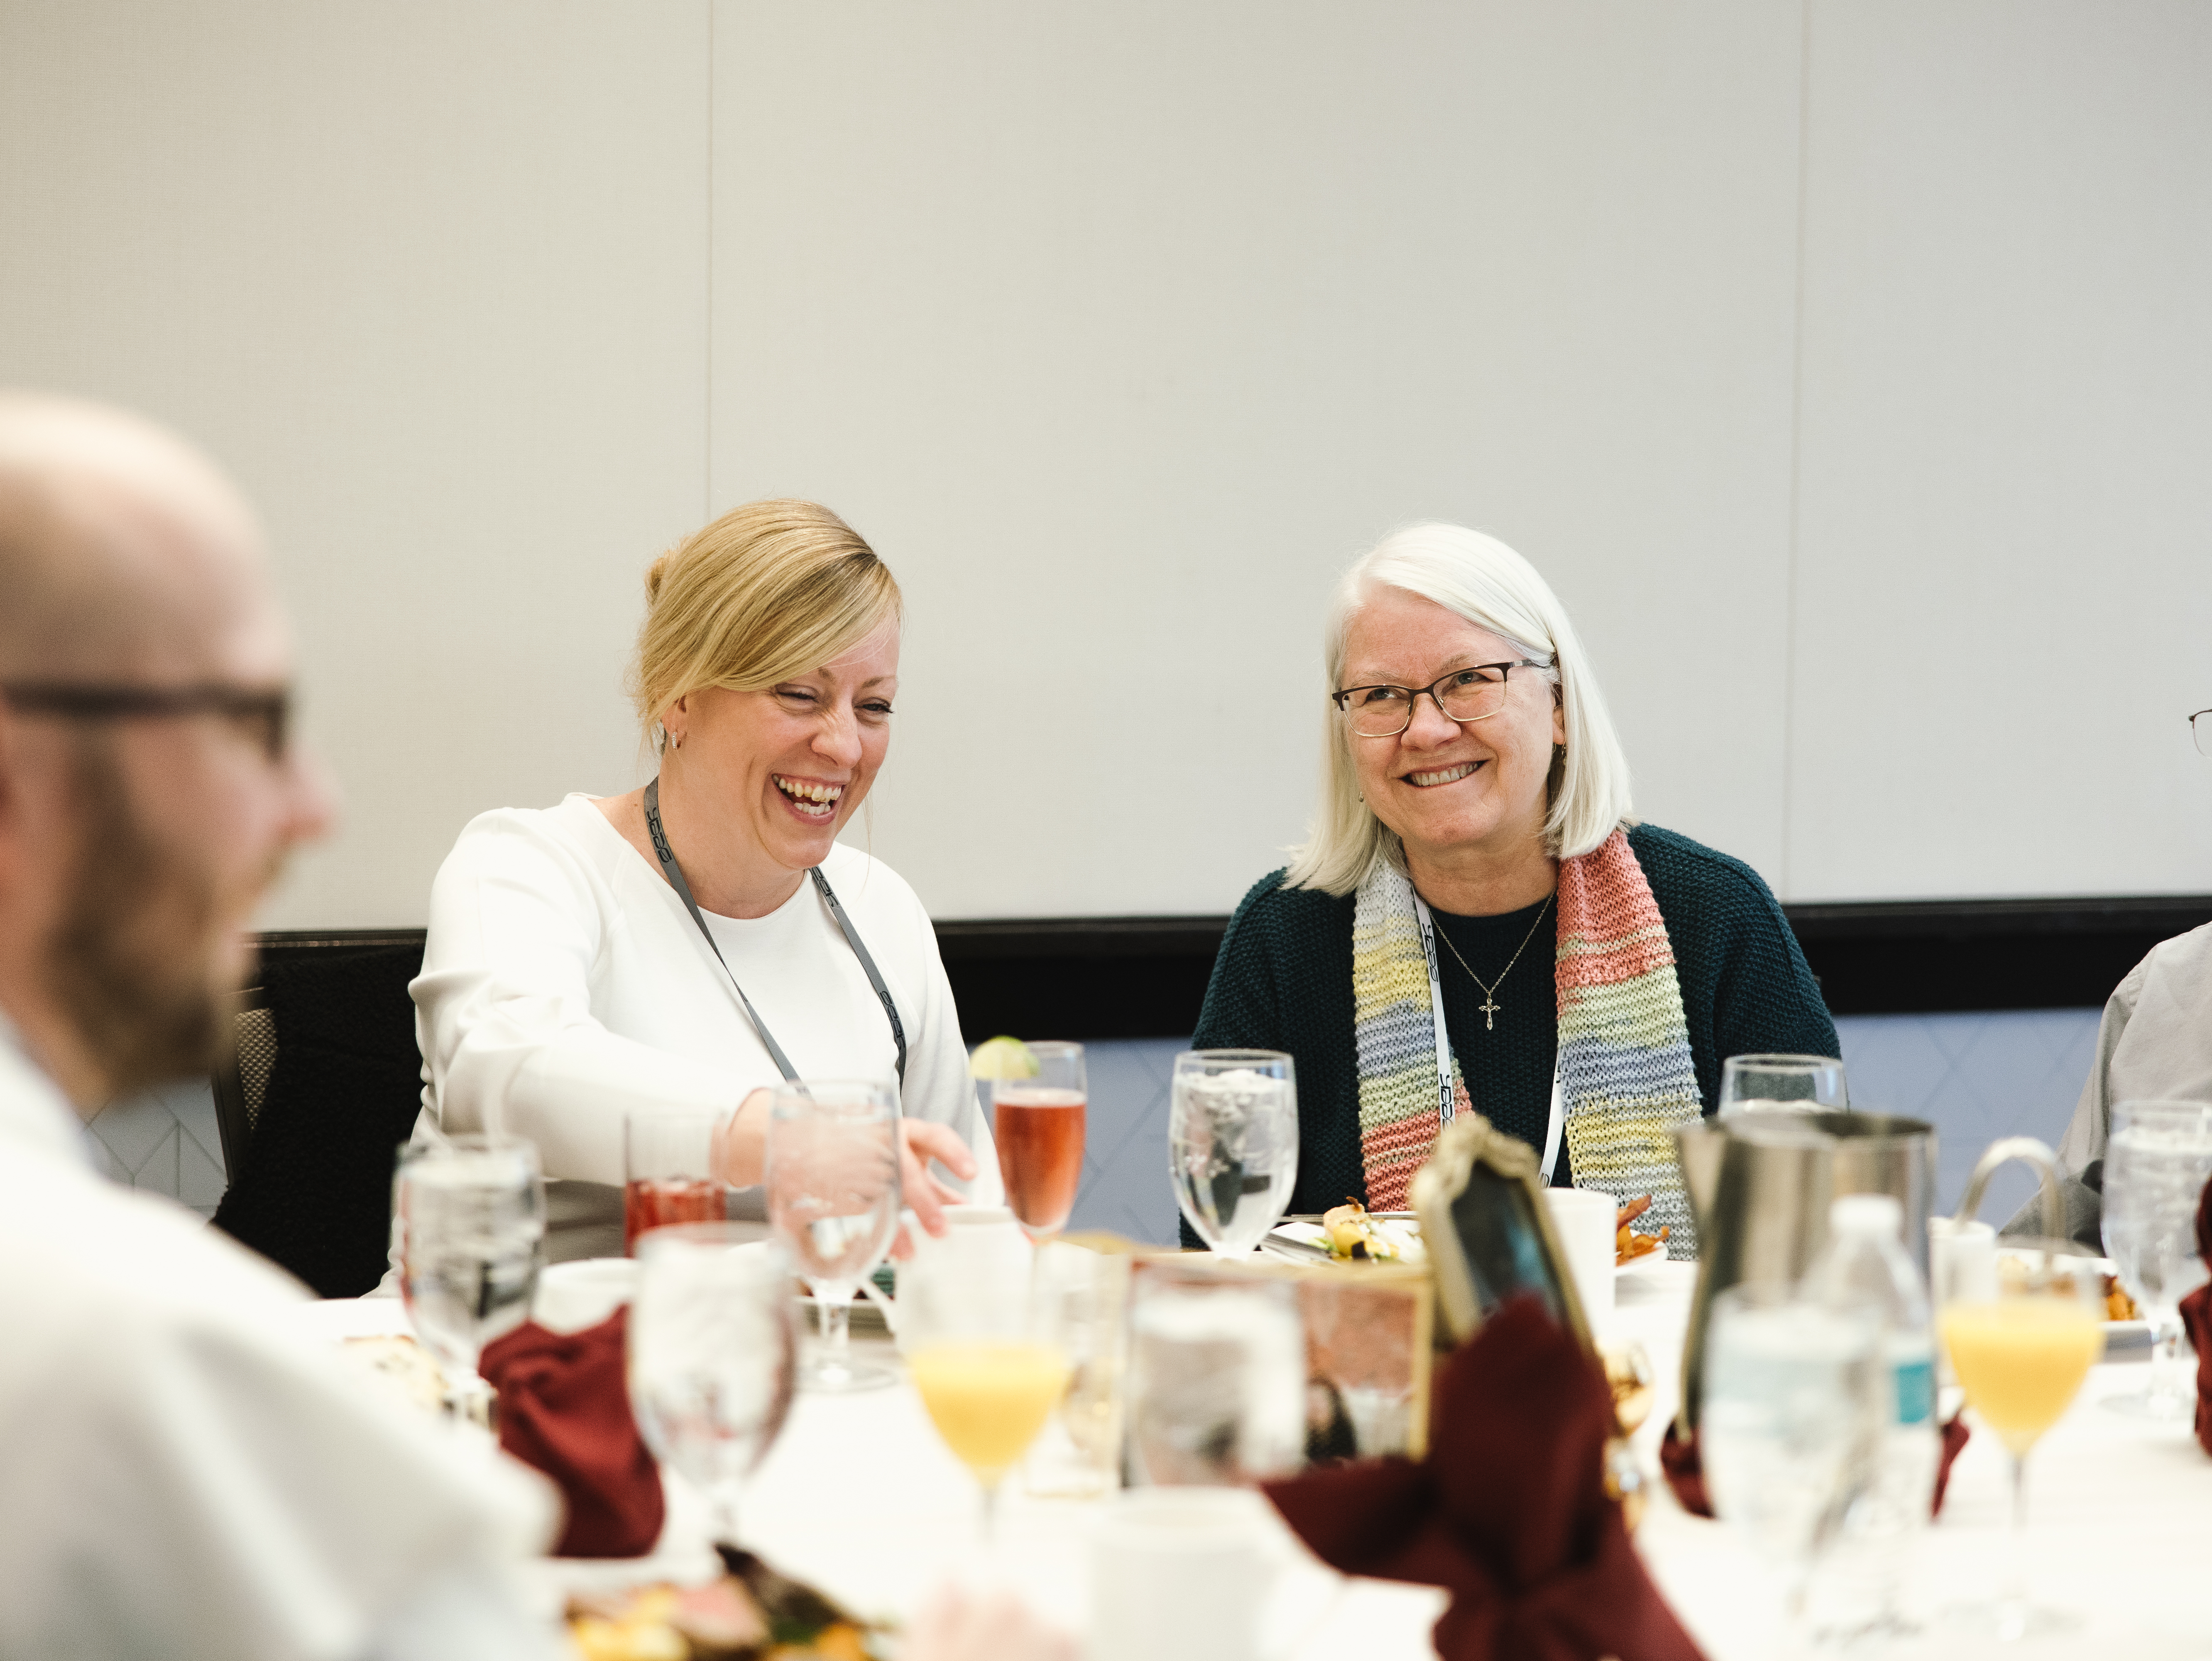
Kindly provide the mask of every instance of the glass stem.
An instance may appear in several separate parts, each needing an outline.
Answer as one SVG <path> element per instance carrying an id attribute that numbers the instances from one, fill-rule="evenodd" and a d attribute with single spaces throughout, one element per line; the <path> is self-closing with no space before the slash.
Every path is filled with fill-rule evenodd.
<path id="1" fill-rule="evenodd" d="M 822 1371 L 847 1371 L 849 1360 L 849 1317 L 851 1292 L 838 1294 L 817 1293 L 820 1308 L 820 1330 L 823 1353 L 821 1362 Z"/>
<path id="2" fill-rule="evenodd" d="M 2027 1512 L 2027 1492 L 2025 1485 L 2025 1453 L 2010 1454 L 2012 1502 L 2007 1547 L 1998 1600 L 1998 1630 L 2000 1638 L 2010 1641 L 2025 1634 L 2028 1609 L 2023 1551 Z"/>
<path id="3" fill-rule="evenodd" d="M 711 1515 L 712 1539 L 714 1544 L 737 1548 L 738 1542 L 737 1524 L 738 1496 L 732 1484 L 717 1484 L 709 1495 Z"/>
<path id="4" fill-rule="evenodd" d="M 987 1551 L 996 1548 L 998 1536 L 998 1507 L 1000 1481 L 988 1480 L 981 1482 L 981 1542 Z"/>
<path id="5" fill-rule="evenodd" d="M 2155 1311 L 2151 1316 L 2153 1341 L 2148 1396 L 2154 1403 L 2177 1401 L 2181 1394 L 2178 1387 L 2178 1342 L 2182 1331 L 2178 1310 L 2170 1308 Z"/>

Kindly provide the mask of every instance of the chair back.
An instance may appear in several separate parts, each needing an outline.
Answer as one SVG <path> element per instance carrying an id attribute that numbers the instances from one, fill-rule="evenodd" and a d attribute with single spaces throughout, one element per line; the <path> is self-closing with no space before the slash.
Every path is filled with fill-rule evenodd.
<path id="1" fill-rule="evenodd" d="M 374 1288 L 384 1272 L 388 1245 L 392 1175 L 396 1149 L 410 1134 L 421 1104 L 421 1063 L 407 985 L 421 970 L 424 935 L 418 930 L 263 936 L 259 983 L 240 1000 L 232 1053 L 215 1074 L 214 1087 L 229 1182 L 214 1223 L 328 1297 L 356 1296 Z"/>

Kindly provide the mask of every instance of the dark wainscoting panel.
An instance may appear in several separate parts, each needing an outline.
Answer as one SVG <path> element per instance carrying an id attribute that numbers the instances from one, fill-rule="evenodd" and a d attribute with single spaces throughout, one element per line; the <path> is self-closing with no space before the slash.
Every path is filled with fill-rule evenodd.
<path id="1" fill-rule="evenodd" d="M 2212 922 L 2212 895 L 2192 896 L 1791 904 L 1784 908 L 1836 1015 L 2100 1006 L 2119 979 L 2158 941 Z M 1180 1037 L 1192 1031 L 1227 918 L 1216 916 L 939 922 L 936 933 L 969 1043 L 999 1033 L 1078 1038 Z M 281 958 L 328 949 L 422 941 L 422 930 L 289 931 L 258 936 L 264 957 Z"/>

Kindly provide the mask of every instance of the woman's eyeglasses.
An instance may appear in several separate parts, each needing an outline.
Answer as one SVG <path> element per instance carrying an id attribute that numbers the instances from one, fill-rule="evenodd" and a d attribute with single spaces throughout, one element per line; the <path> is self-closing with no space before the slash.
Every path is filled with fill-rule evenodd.
<path id="1" fill-rule="evenodd" d="M 1426 693 L 1446 717 L 1462 724 L 1488 719 L 1504 707 L 1510 671 L 1516 668 L 1549 669 L 1550 664 L 1534 659 L 1472 666 L 1449 672 L 1427 687 L 1413 688 L 1382 684 L 1347 688 L 1332 694 L 1333 702 L 1346 716 L 1355 734 L 1365 737 L 1391 737 L 1404 732 L 1410 724 L 1416 699 Z"/>

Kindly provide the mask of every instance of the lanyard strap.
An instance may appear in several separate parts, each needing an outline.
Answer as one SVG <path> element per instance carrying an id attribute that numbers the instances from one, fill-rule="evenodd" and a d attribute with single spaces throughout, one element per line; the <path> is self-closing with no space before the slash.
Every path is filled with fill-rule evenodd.
<path id="1" fill-rule="evenodd" d="M 1437 955 L 1434 939 L 1435 927 L 1429 908 L 1416 890 L 1413 896 L 1428 976 L 1439 1093 L 1439 1123 L 1448 1126 L 1453 1120 L 1455 1104 L 1452 1086 L 1453 1062 L 1445 1019 Z M 1541 1166 L 1544 1183 L 1551 1184 L 1562 1139 L 1565 1116 L 1562 1086 L 1555 1058 Z"/>
<path id="2" fill-rule="evenodd" d="M 677 892 L 724 970 L 748 1019 L 785 1080 L 793 1081 L 799 1075 L 745 994 L 710 931 L 664 832 L 658 808 L 658 776 L 646 787 L 643 806 L 650 837 L 665 876 Z M 858 959 L 888 1017 L 896 1048 L 896 1073 L 902 1088 L 907 1057 L 907 1043 L 896 1004 L 874 962 L 818 866 L 810 871 L 815 887 Z"/>

